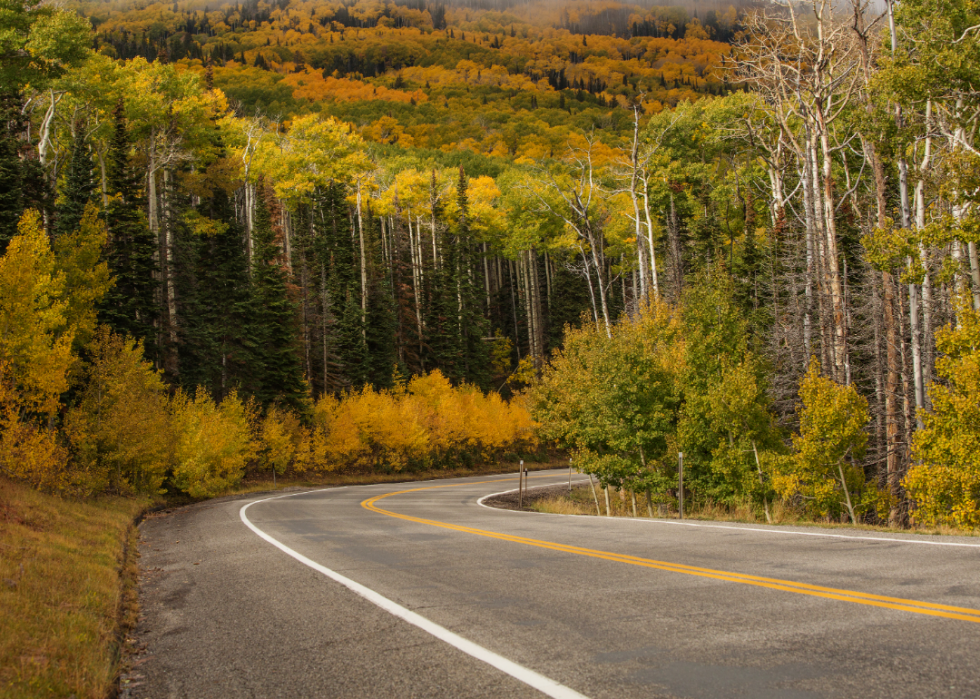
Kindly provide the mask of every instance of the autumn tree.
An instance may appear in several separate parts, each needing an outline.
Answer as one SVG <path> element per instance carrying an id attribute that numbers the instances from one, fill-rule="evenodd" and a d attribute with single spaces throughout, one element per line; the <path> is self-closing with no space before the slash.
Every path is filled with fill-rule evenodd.
<path id="1" fill-rule="evenodd" d="M 800 386 L 800 433 L 793 436 L 795 454 L 784 461 L 784 465 L 773 479 L 774 487 L 785 498 L 801 495 L 818 516 L 834 515 L 842 510 L 855 524 L 862 509 L 862 498 L 866 482 L 860 461 L 867 443 L 866 427 L 868 422 L 867 401 L 851 386 L 844 386 L 821 374 L 819 362 L 814 359 Z"/>
<path id="2" fill-rule="evenodd" d="M 915 521 L 936 525 L 947 523 L 966 528 L 980 527 L 980 473 L 976 456 L 980 451 L 980 313 L 972 310 L 965 299 L 960 304 L 959 325 L 946 327 L 937 334 L 937 346 L 943 356 L 937 361 L 937 372 L 944 383 L 935 382 L 929 387 L 933 410 L 923 416 L 924 428 L 916 433 L 912 452 L 917 462 L 910 469 L 903 482 L 914 505 L 912 517 Z"/>
<path id="3" fill-rule="evenodd" d="M 86 490 L 97 492 L 109 491 L 121 493 L 138 492 L 156 494 L 160 492 L 171 464 L 172 447 L 166 387 L 160 375 L 144 357 L 141 345 L 131 338 L 115 334 L 106 326 L 101 326 L 88 349 L 91 360 L 86 368 L 84 389 L 78 403 L 69 410 L 66 420 L 66 428 L 76 463 L 76 477 Z"/>

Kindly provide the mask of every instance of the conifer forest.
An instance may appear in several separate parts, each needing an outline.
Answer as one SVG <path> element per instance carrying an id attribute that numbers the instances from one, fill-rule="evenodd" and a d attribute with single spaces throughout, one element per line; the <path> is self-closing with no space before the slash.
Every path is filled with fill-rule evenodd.
<path id="1" fill-rule="evenodd" d="M 416 470 L 557 454 L 609 486 L 664 504 L 675 499 L 678 455 L 683 454 L 688 499 L 753 510 L 766 519 L 787 508 L 812 519 L 886 525 L 980 526 L 980 2 L 969 0 L 699 2 L 669 7 L 615 0 L 318 0 L 85 0 L 64 5 L 8 0 L 0 10 L 0 473 L 46 490 L 75 494 L 181 491 L 200 498 L 225 492 L 249 473 Z"/>

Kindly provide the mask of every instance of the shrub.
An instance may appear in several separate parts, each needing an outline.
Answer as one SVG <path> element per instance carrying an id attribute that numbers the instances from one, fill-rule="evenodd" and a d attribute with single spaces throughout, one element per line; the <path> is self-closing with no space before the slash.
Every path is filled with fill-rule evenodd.
<path id="1" fill-rule="evenodd" d="M 4 364 L 0 364 L 0 472 L 12 478 L 23 481 L 38 489 L 49 491 L 62 491 L 70 486 L 70 478 L 66 468 L 67 452 L 54 430 L 42 428 L 31 422 L 22 420 L 18 394 Z"/>
<path id="2" fill-rule="evenodd" d="M 869 421 L 867 401 L 856 390 L 853 385 L 843 386 L 820 374 L 820 362 L 811 359 L 810 368 L 802 380 L 799 393 L 802 403 L 800 418 L 800 434 L 792 436 L 796 454 L 778 461 L 778 472 L 773 479 L 774 488 L 785 500 L 801 494 L 816 516 L 828 516 L 846 510 L 853 523 L 861 506 L 865 476 L 857 462 L 862 458 L 867 441 L 866 425 Z"/>
<path id="3" fill-rule="evenodd" d="M 204 388 L 199 387 L 193 400 L 181 391 L 173 399 L 171 409 L 175 438 L 173 480 L 175 486 L 195 498 L 213 497 L 222 494 L 239 483 L 244 474 L 247 462 L 253 456 L 255 446 L 251 437 L 249 409 L 233 391 L 218 406 Z"/>
<path id="4" fill-rule="evenodd" d="M 260 469 L 267 471 L 272 470 L 281 475 L 291 466 L 297 471 L 304 471 L 309 465 L 311 444 L 310 431 L 302 425 L 298 416 L 293 412 L 279 406 L 271 406 L 258 423 L 258 452 Z"/>
<path id="5" fill-rule="evenodd" d="M 112 334 L 105 326 L 99 328 L 90 347 L 91 361 L 85 372 L 85 387 L 79 403 L 68 412 L 66 430 L 75 454 L 74 479 L 86 490 L 92 492 L 102 491 L 159 493 L 171 460 L 172 444 L 166 389 L 160 375 L 143 356 L 141 343 Z"/>

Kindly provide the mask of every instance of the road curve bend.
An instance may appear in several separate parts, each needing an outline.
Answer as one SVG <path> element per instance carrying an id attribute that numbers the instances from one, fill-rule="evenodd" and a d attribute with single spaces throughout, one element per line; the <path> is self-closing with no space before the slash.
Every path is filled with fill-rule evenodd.
<path id="1" fill-rule="evenodd" d="M 122 685 L 126 697 L 747 697 L 977 697 L 980 688 L 980 539 L 666 520 L 573 517 L 514 512 L 482 506 L 482 498 L 517 486 L 517 474 L 414 483 L 347 487 L 210 501 L 146 520 L 141 526 L 141 618 L 135 636 L 139 652 Z M 531 486 L 565 483 L 568 471 L 531 473 Z"/>

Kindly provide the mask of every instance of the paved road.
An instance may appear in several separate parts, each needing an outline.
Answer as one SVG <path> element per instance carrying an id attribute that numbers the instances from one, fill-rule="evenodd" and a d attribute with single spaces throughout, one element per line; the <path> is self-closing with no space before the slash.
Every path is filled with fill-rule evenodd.
<path id="1" fill-rule="evenodd" d="M 482 496 L 516 487 L 516 476 L 328 489 L 270 499 L 270 495 L 208 502 L 146 521 L 141 528 L 143 616 L 137 632 L 142 649 L 125 694 L 140 697 L 541 697 L 527 682 L 552 682 L 551 696 L 626 697 L 980 697 L 980 539 L 882 534 L 858 531 L 540 515 L 487 508 L 477 503 Z M 565 472 L 532 473 L 532 485 L 561 482 Z"/>

